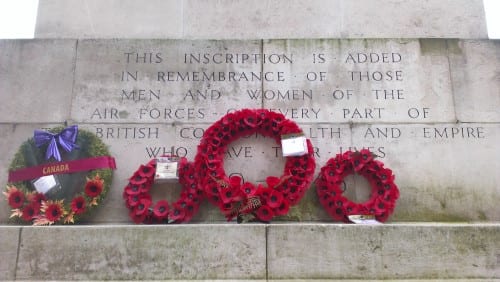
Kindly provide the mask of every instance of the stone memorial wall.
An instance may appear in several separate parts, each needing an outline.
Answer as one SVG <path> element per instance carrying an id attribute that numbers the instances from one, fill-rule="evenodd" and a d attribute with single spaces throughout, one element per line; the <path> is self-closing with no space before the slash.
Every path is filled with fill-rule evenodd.
<path id="1" fill-rule="evenodd" d="M 120 223 L 129 221 L 121 196 L 126 180 L 140 164 L 163 154 L 175 154 L 193 160 L 204 130 L 227 113 L 241 108 L 267 108 L 297 122 L 313 143 L 318 172 L 328 159 L 347 150 L 371 149 L 394 172 L 401 194 L 392 221 L 490 221 L 499 219 L 499 149 L 497 144 L 500 127 L 498 72 L 496 68 L 500 47 L 495 41 L 422 39 L 203 40 L 47 40 L 1 41 L 1 93 L 14 93 L 0 105 L 3 122 L 2 139 L 5 155 L 1 165 L 5 172 L 19 144 L 31 136 L 33 129 L 50 127 L 56 124 L 76 124 L 93 132 L 107 143 L 119 163 L 112 191 L 92 222 Z M 233 142 L 227 149 L 225 161 L 226 172 L 253 182 L 263 182 L 267 175 L 281 175 L 284 163 L 279 146 L 270 139 L 256 135 Z M 280 221 L 331 221 L 319 204 L 313 186 L 301 203 Z M 350 177 L 346 179 L 347 195 L 354 201 L 365 201 L 371 191 L 362 177 Z M 210 222 L 225 220 L 215 207 L 206 203 L 193 221 Z M 159 188 L 156 197 L 166 196 L 175 200 L 180 188 L 170 186 Z M 9 209 L 2 201 L 2 220 L 7 221 Z"/>
<path id="2" fill-rule="evenodd" d="M 344 281 L 498 281 L 500 277 L 500 174 L 500 73 L 500 40 L 488 40 L 482 0 L 202 0 L 40 0 L 34 40 L 0 40 L 0 183 L 6 184 L 8 167 L 21 143 L 33 136 L 34 129 L 75 124 L 98 135 L 118 161 L 113 184 L 106 198 L 91 216 L 76 226 L 35 227 L 12 224 L 8 219 L 11 212 L 5 200 L 0 201 L 0 280 L 186 280 L 299 281 L 310 279 Z M 157 156 L 174 153 L 192 160 L 205 129 L 226 114 L 242 108 L 273 109 L 299 124 L 313 144 L 317 167 L 315 177 L 327 160 L 342 152 L 369 147 L 394 174 L 401 194 L 391 218 L 383 225 L 344 224 L 333 221 L 320 205 L 313 185 L 288 215 L 274 218 L 272 224 L 227 222 L 216 207 L 206 201 L 189 224 L 133 225 L 122 197 L 123 188 L 138 166 Z M 268 175 L 281 175 L 285 162 L 276 143 L 257 134 L 232 142 L 225 153 L 225 172 L 252 182 L 263 182 Z M 345 178 L 346 195 L 353 201 L 364 201 L 370 193 L 366 180 L 358 175 Z M 152 193 L 153 199 L 165 198 L 172 202 L 179 196 L 179 184 L 157 184 Z"/>

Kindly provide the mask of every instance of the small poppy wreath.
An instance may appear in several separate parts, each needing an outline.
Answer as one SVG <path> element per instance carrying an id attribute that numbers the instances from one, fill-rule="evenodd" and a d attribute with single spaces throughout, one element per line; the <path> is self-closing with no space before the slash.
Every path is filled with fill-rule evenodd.
<path id="1" fill-rule="evenodd" d="M 219 208 L 229 221 L 236 217 L 239 224 L 246 216 L 250 220 L 255 219 L 264 222 L 268 222 L 275 216 L 284 215 L 288 213 L 290 207 L 298 203 L 311 184 L 315 168 L 312 144 L 307 140 L 308 153 L 302 156 L 287 157 L 283 175 L 279 177 L 273 176 L 266 177 L 266 185 L 258 185 L 248 182 L 242 183 L 241 177 L 237 176 L 228 177 L 224 170 L 224 158 L 227 146 L 238 138 L 258 133 L 263 136 L 270 137 L 281 145 L 281 135 L 303 133 L 296 123 L 285 118 L 282 114 L 263 109 L 245 109 L 226 114 L 206 130 L 200 142 L 195 160 L 195 164 L 199 175 L 199 180 L 208 200 Z"/>
<path id="2" fill-rule="evenodd" d="M 154 183 L 154 177 L 156 170 L 156 159 L 153 159 L 145 165 L 141 165 L 137 171 L 133 174 L 123 192 L 123 197 L 127 207 L 130 211 L 129 216 L 136 224 L 143 223 L 151 224 L 156 223 L 181 223 L 190 221 L 194 214 L 198 211 L 202 198 L 203 193 L 198 184 L 195 168 L 193 163 L 188 162 L 186 158 L 180 158 L 178 171 L 179 177 L 179 182 L 182 186 L 180 198 L 170 206 L 167 200 L 160 200 L 153 204 L 150 191 Z"/>
<path id="3" fill-rule="evenodd" d="M 342 154 L 337 154 L 335 158 L 329 159 L 326 165 L 321 168 L 320 174 L 315 182 L 317 194 L 321 204 L 332 218 L 348 223 L 351 222 L 348 217 L 350 215 L 368 215 L 375 216 L 376 220 L 383 222 L 387 220 L 394 210 L 396 201 L 399 197 L 399 192 L 398 188 L 394 182 L 395 177 L 390 169 L 384 167 L 383 163 L 374 159 L 376 156 L 366 148 L 358 152 L 347 151 Z M 354 173 L 356 173 L 366 178 L 372 187 L 371 198 L 363 203 L 355 203 L 343 196 L 342 183 L 345 177 Z"/>
<path id="4" fill-rule="evenodd" d="M 46 194 L 38 192 L 30 180 L 9 182 L 6 189 L 3 193 L 12 209 L 11 217 L 19 222 L 30 223 L 34 225 L 68 224 L 77 222 L 95 208 L 104 198 L 111 184 L 114 166 L 114 158 L 108 157 L 113 163 L 109 168 L 96 169 L 72 173 L 58 174 L 57 178 L 60 182 L 60 189 L 56 192 Z M 58 152 L 58 160 L 78 161 L 87 158 L 102 156 L 106 157 L 110 155 L 106 145 L 93 133 L 83 130 L 78 130 L 76 126 L 71 127 L 75 129 L 73 150 L 69 151 Z M 34 138 L 30 138 L 21 145 L 10 165 L 9 173 L 42 165 L 48 165 L 57 168 L 60 163 L 50 158 L 46 158 L 49 145 L 37 146 Z M 67 129 L 58 127 L 43 133 L 55 135 Z"/>

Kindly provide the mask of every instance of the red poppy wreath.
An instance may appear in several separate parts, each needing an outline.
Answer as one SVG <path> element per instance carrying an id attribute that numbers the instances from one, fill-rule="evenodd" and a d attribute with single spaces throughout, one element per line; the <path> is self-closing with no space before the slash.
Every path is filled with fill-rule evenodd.
<path id="1" fill-rule="evenodd" d="M 94 134 L 84 130 L 78 130 L 78 126 L 74 125 L 66 128 L 58 127 L 47 131 L 35 130 L 34 136 L 21 145 L 12 162 L 9 169 L 9 179 L 6 191 L 3 192 L 12 210 L 11 219 L 35 225 L 67 224 L 79 221 L 98 205 L 104 198 L 111 185 L 113 171 L 116 167 L 114 158 L 110 157 L 106 145 Z"/>
<path id="2" fill-rule="evenodd" d="M 228 177 L 224 170 L 224 156 L 228 145 L 239 138 L 257 133 L 264 136 L 273 138 L 280 145 L 282 135 L 291 134 L 299 134 L 303 132 L 296 123 L 287 119 L 281 114 L 263 109 L 244 109 L 225 115 L 206 130 L 199 144 L 195 164 L 200 177 L 199 181 L 208 200 L 218 206 L 229 222 L 236 216 L 239 224 L 244 217 L 264 222 L 268 222 L 275 216 L 288 214 L 290 206 L 297 204 L 311 184 L 315 168 L 312 144 L 307 139 L 307 154 L 300 156 L 286 157 L 283 176 L 278 177 L 269 175 L 266 179 L 266 185 L 256 185 L 250 182 L 242 183 L 241 177 L 235 176 Z"/>
<path id="3" fill-rule="evenodd" d="M 384 167 L 383 163 L 374 159 L 375 155 L 366 148 L 358 152 L 348 151 L 342 154 L 337 154 L 335 158 L 329 159 L 326 165 L 322 169 L 315 183 L 320 202 L 331 217 L 337 220 L 349 223 L 349 215 L 370 215 L 375 217 L 378 221 L 383 222 L 387 220 L 394 210 L 396 201 L 399 197 L 399 192 L 398 188 L 394 182 L 395 177 L 390 169 Z M 371 196 L 369 200 L 363 203 L 355 203 L 343 196 L 342 183 L 345 177 L 356 172 L 368 180 L 372 188 Z"/>
<path id="4" fill-rule="evenodd" d="M 151 224 L 156 223 L 181 223 L 190 221 L 194 214 L 198 211 L 203 193 L 198 184 L 193 163 L 188 162 L 186 158 L 180 158 L 178 171 L 179 177 L 179 182 L 182 186 L 180 198 L 170 206 L 167 200 L 160 200 L 153 204 L 150 191 L 154 183 L 154 177 L 156 170 L 156 158 L 145 165 L 141 165 L 137 171 L 133 174 L 124 190 L 123 195 L 127 208 L 130 210 L 129 215 L 136 224 L 143 223 Z"/>

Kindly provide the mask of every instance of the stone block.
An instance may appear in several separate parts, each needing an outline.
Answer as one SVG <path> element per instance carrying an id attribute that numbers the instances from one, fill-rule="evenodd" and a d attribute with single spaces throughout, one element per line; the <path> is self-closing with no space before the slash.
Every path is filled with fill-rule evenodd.
<path id="1" fill-rule="evenodd" d="M 0 40 L 0 48 L 2 52 L 0 56 L 0 92 L 3 98 L 0 104 L 0 122 L 26 123 L 31 122 L 39 123 L 56 122 L 62 122 L 69 118 L 74 70 L 74 60 L 76 53 L 76 40 Z"/>
<path id="2" fill-rule="evenodd" d="M 487 38 L 487 30 L 483 5 L 481 0 L 450 0 L 410 1 L 395 1 L 343 0 L 344 17 L 342 37 L 353 38 Z"/>
<path id="3" fill-rule="evenodd" d="M 268 279 L 374 279 L 386 280 L 395 279 L 437 279 L 458 279 L 466 277 L 470 279 L 500 279 L 500 269 L 498 260 L 500 243 L 498 239 L 499 226 L 495 224 L 430 224 L 359 225 L 315 224 L 279 224 L 268 226 Z"/>
<path id="4" fill-rule="evenodd" d="M 262 106 L 260 101 L 253 100 L 245 94 L 246 90 L 260 87 L 261 82 L 252 76 L 252 72 L 260 74 L 260 54 L 261 45 L 259 41 L 209 41 L 129 40 L 84 40 L 79 43 L 75 80 L 75 98 L 72 105 L 72 118 L 79 122 L 98 123 L 210 123 L 217 120 L 230 109 L 240 108 L 244 105 L 250 108 L 258 108 Z M 248 54 L 249 58 L 242 58 L 241 53 Z"/>
<path id="5" fill-rule="evenodd" d="M 0 254 L 2 258 L 0 261 L 0 280 L 4 281 L 13 280 L 15 279 L 16 262 L 18 254 L 20 231 L 21 227 L 0 226 L 0 237 L 2 238 L 2 242 L 0 245 Z"/>
<path id="6" fill-rule="evenodd" d="M 264 42 L 264 54 L 280 54 L 289 59 L 281 63 L 264 63 L 263 67 L 265 72 L 283 73 L 281 80 L 265 81 L 262 92 L 258 93 L 263 99 L 264 107 L 282 112 L 289 118 L 302 122 L 343 122 L 366 123 L 389 122 L 446 122 L 455 121 L 453 102 L 445 40 L 402 40 L 389 39 L 385 40 L 270 40 Z"/>
<path id="7" fill-rule="evenodd" d="M 182 1 L 176 0 L 153 0 L 146 3 L 130 0 L 107 0 L 103 1 L 95 0 L 80 1 L 76 0 L 63 1 L 53 0 L 41 0 L 39 4 L 37 22 L 35 33 L 36 38 L 181 38 L 183 22 L 182 13 Z"/>
<path id="8" fill-rule="evenodd" d="M 322 0 L 306 1 L 294 0 L 290 1 L 284 0 L 275 1 L 261 0 L 251 2 L 242 0 L 234 1 L 201 1 L 190 0 L 186 1 L 184 26 L 185 38 L 218 39 L 256 39 L 279 38 L 337 38 L 341 37 L 343 15 L 342 0 Z"/>
<path id="9" fill-rule="evenodd" d="M 266 270 L 265 225 L 256 224 L 250 225 L 200 225 L 142 226 L 115 226 L 31 227 L 23 228 L 16 278 L 22 280 L 161 280 L 172 279 L 176 280 L 215 279 L 266 279 Z M 71 240 L 63 240 L 63 238 L 74 238 Z"/>
<path id="10" fill-rule="evenodd" d="M 241 0 L 235 1 L 231 0 L 189 1 L 172 0 L 166 1 L 154 0 L 145 4 L 130 0 L 123 1 L 111 0 L 88 0 L 82 1 L 40 0 L 35 34 L 36 38 L 148 38 L 171 39 L 179 38 L 188 39 L 271 39 L 294 38 L 479 38 L 488 38 L 482 0 L 433 0 L 422 2 L 382 0 L 377 1 L 363 0 L 322 0 L 304 1 L 299 0 L 285 1 L 256 0 L 251 2 Z"/>
<path id="11" fill-rule="evenodd" d="M 499 70 L 500 58 L 500 41 L 476 41 L 468 40 L 464 41 L 448 40 L 447 42 L 448 46 L 453 87 L 455 99 L 455 103 L 457 119 L 462 122 L 500 122 L 500 111 L 498 110 L 500 105 L 500 74 Z"/>

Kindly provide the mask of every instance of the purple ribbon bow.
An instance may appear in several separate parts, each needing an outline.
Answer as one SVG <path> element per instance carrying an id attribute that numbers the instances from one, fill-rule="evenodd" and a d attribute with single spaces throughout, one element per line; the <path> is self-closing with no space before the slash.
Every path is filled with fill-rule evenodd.
<path id="1" fill-rule="evenodd" d="M 70 152 L 74 149 L 79 147 L 75 144 L 78 132 L 78 128 L 76 124 L 63 129 L 60 133 L 56 134 L 41 130 L 35 130 L 34 134 L 34 138 L 36 146 L 40 147 L 48 143 L 49 143 L 45 156 L 48 161 L 52 155 L 57 161 L 61 161 L 61 156 L 58 147 L 57 142 L 66 152 Z"/>

